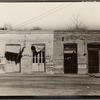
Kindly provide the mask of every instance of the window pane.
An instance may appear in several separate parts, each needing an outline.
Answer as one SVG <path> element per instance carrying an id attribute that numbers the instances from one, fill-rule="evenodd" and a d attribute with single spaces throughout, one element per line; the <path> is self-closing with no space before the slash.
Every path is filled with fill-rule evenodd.
<path id="1" fill-rule="evenodd" d="M 38 63 L 37 54 L 36 55 L 36 63 Z"/>
<path id="2" fill-rule="evenodd" d="M 40 52 L 39 55 L 39 61 L 41 64 L 41 53 L 43 52 Z"/>
<path id="3" fill-rule="evenodd" d="M 44 58 L 45 57 L 45 53 L 44 50 L 42 54 L 44 55 L 42 57 Z"/>
<path id="4" fill-rule="evenodd" d="M 43 63 L 45 63 L 45 58 L 43 56 Z"/>

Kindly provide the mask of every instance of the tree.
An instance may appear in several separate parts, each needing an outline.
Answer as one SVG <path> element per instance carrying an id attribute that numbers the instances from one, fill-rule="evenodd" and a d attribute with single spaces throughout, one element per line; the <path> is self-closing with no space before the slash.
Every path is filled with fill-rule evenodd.
<path id="1" fill-rule="evenodd" d="M 88 30 L 88 27 L 83 23 L 79 14 L 75 17 L 74 15 L 72 19 L 71 17 L 71 19 L 73 26 L 72 24 L 69 30 L 74 30 L 79 31 L 77 30 L 81 31 L 85 31 Z"/>
<path id="2" fill-rule="evenodd" d="M 12 25 L 8 23 L 5 23 L 3 26 L 4 30 L 12 30 Z"/>

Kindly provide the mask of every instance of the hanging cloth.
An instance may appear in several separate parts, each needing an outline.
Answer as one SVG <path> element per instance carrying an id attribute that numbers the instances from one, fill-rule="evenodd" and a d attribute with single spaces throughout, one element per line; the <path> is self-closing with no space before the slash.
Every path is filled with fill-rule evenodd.
<path id="1" fill-rule="evenodd" d="M 11 61 L 15 61 L 16 64 L 19 63 L 20 61 L 18 58 L 20 51 L 20 45 L 15 45 L 17 44 L 13 45 L 15 44 L 11 45 L 6 45 L 6 49 L 5 56 L 7 60 Z M 18 59 L 18 60 L 17 61 L 17 59 Z M 16 63 L 16 62 L 17 62 L 18 63 Z"/>
<path id="2" fill-rule="evenodd" d="M 22 53 L 24 52 L 25 47 L 23 47 L 18 54 L 18 55 L 15 62 L 16 64 L 19 63 L 22 57 Z"/>
<path id="3" fill-rule="evenodd" d="M 32 45 L 31 48 L 32 51 L 37 54 L 41 52 L 43 49 L 44 51 L 44 47 L 46 46 L 42 45 Z"/>

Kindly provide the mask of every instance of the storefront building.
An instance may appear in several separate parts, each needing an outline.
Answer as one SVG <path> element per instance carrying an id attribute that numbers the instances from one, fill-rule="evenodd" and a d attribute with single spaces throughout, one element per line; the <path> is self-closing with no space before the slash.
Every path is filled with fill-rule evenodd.
<path id="1" fill-rule="evenodd" d="M 54 63 L 55 73 L 70 74 L 85 74 L 100 73 L 100 31 L 75 31 L 77 32 L 73 31 L 58 31 L 58 30 L 54 32 Z"/>
<path id="2" fill-rule="evenodd" d="M 56 30 L 58 31 L 52 30 L 46 30 L 26 31 L 12 31 L 8 32 L 1 30 L 0 33 L 0 73 L 14 73 L 37 74 L 35 73 L 42 74 L 89 74 L 95 73 L 98 74 L 100 73 L 100 31 L 91 31 L 93 30 L 87 31 L 72 31 Z"/>
<path id="3" fill-rule="evenodd" d="M 52 68 L 53 68 L 53 36 L 53 31 L 45 30 L 41 31 L 37 30 L 39 31 L 11 31 L 9 32 L 1 31 L 0 36 L 0 73 L 50 73 L 49 69 Z"/>

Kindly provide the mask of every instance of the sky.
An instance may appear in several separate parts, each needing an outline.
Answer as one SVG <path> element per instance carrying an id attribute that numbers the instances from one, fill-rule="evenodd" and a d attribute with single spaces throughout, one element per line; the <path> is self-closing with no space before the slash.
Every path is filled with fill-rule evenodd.
<path id="1" fill-rule="evenodd" d="M 14 29 L 19 28 L 41 27 L 43 29 L 67 29 L 73 26 L 74 24 L 73 22 L 77 17 L 79 21 L 90 29 L 96 29 L 100 30 L 100 3 L 98 2 L 50 2 L 34 2 L 28 3 L 28 2 L 26 3 L 0 3 L 0 27 L 1 27 L 6 24 L 11 24 Z"/>

